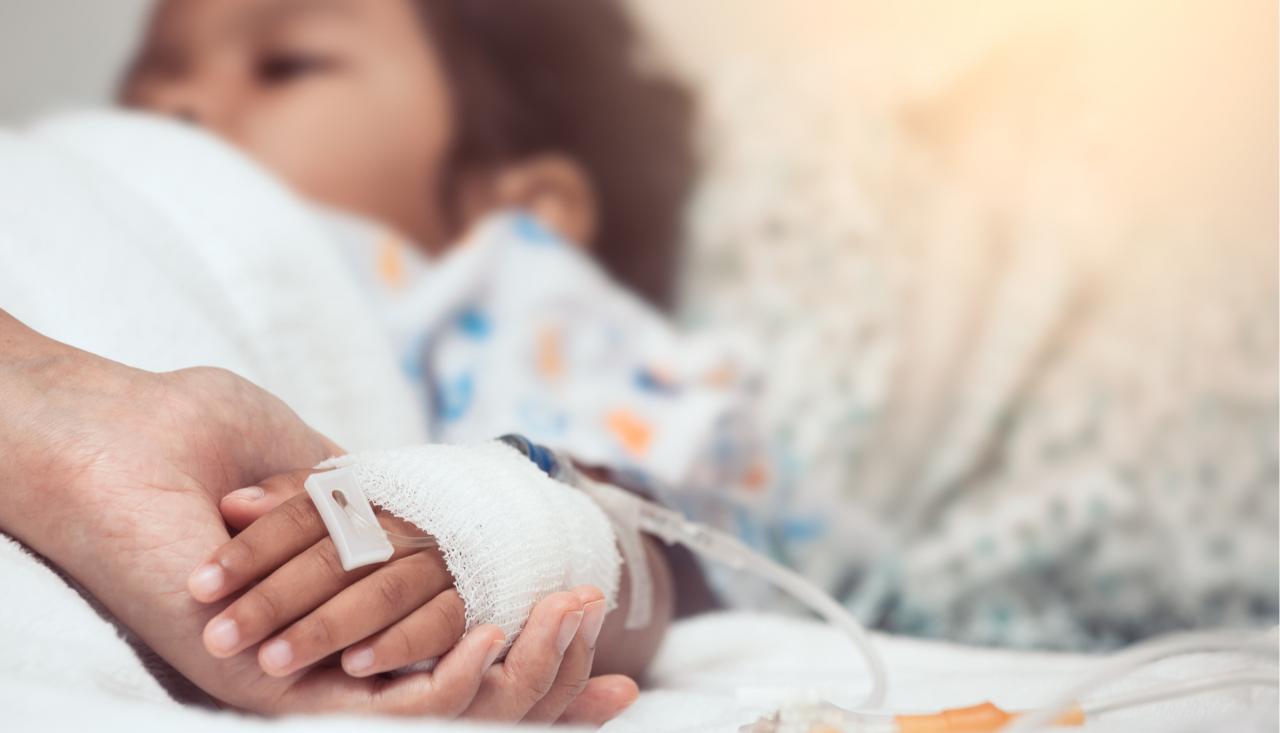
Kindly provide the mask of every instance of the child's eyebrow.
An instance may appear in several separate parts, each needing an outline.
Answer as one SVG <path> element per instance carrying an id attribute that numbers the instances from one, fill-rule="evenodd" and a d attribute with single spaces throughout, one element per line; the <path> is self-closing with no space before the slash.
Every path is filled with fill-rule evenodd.
<path id="1" fill-rule="evenodd" d="M 325 15 L 349 19 L 357 14 L 357 4 L 351 0 L 270 0 L 256 4 L 244 14 L 239 14 L 214 34 L 215 42 L 249 38 L 266 34 L 285 24 L 300 18 Z M 166 67 L 179 66 L 190 51 L 170 42 L 148 43 L 142 52 L 126 70 L 121 87 L 123 98 L 127 98 L 129 89 L 150 77 L 164 73 L 160 70 Z"/>
<path id="2" fill-rule="evenodd" d="M 349 0 L 276 0 L 258 5 L 245 16 L 237 20 L 232 31 L 239 35 L 253 35 L 269 31 L 279 26 L 306 16 L 319 15 L 331 15 L 350 17 L 356 14 L 354 4 Z"/>

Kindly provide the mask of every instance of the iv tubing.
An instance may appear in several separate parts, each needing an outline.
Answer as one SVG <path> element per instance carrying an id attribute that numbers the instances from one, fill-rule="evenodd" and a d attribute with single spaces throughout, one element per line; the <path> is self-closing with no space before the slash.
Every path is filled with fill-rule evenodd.
<path id="1" fill-rule="evenodd" d="M 1174 698 L 1185 697 L 1227 688 L 1249 686 L 1280 686 L 1280 674 L 1275 672 L 1247 671 L 1238 671 L 1210 678 L 1185 681 L 1178 683 L 1154 687 L 1108 698 L 1081 707 L 1088 717 Z"/>
<path id="2" fill-rule="evenodd" d="M 837 603 L 828 595 L 796 573 L 767 558 L 756 556 L 751 558 L 752 571 L 784 590 L 816 612 L 829 623 L 843 630 L 854 643 L 861 655 L 870 675 L 872 686 L 858 708 L 877 708 L 882 707 L 887 690 L 887 675 L 883 661 L 873 646 L 866 630 L 844 607 Z"/>
<path id="3" fill-rule="evenodd" d="M 1188 654 L 1218 652 L 1264 655 L 1273 660 L 1276 649 L 1274 631 L 1267 633 L 1231 631 L 1192 632 L 1144 643 L 1115 656 L 1096 673 L 1070 687 L 1048 704 L 1016 720 L 1006 733 L 1029 733 L 1049 725 L 1059 714 L 1069 708 L 1091 691 L 1115 680 L 1149 663 L 1170 657 Z"/>
<path id="4" fill-rule="evenodd" d="M 887 673 L 882 659 L 874 647 L 865 628 L 843 607 L 819 588 L 795 572 L 753 551 L 735 537 L 700 523 L 690 521 L 680 513 L 643 500 L 628 494 L 639 512 L 638 528 L 670 544 L 679 543 L 698 554 L 717 560 L 736 570 L 746 571 L 770 582 L 804 604 L 829 623 L 844 631 L 854 643 L 866 664 L 871 680 L 871 689 L 860 703 L 858 708 L 877 708 L 882 705 L 887 691 Z M 580 489 L 622 491 L 606 485 L 601 485 L 575 472 L 574 478 Z"/>
<path id="5" fill-rule="evenodd" d="M 409 548 L 429 549 L 437 546 L 437 542 L 434 537 L 427 535 L 420 537 L 414 537 L 393 532 L 378 524 L 377 529 L 383 533 L 393 545 Z M 348 516 L 355 523 L 369 529 L 372 525 L 363 517 L 358 514 L 350 505 L 343 503 L 342 505 Z"/>

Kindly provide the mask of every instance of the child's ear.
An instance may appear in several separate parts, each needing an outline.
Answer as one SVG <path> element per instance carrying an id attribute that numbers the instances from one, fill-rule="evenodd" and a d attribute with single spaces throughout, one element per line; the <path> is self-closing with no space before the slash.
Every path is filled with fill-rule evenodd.
<path id="1" fill-rule="evenodd" d="M 494 179 L 492 192 L 498 206 L 506 208 L 521 208 L 536 217 L 541 224 L 567 240 L 585 248 L 590 247 L 596 233 L 597 221 L 597 201 L 594 186 L 585 170 L 570 158 L 557 154 L 542 154 L 504 167 Z"/>

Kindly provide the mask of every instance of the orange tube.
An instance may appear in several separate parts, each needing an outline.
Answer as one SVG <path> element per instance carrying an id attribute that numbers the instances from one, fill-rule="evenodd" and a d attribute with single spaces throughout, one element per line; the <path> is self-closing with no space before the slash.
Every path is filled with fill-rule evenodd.
<path id="1" fill-rule="evenodd" d="M 977 705 L 944 710 L 937 713 L 916 715 L 899 715 L 895 717 L 900 733 L 990 733 L 999 730 L 1021 714 L 1006 712 L 989 701 Z M 1081 726 L 1084 722 L 1084 712 L 1077 706 L 1060 717 L 1055 724 L 1062 726 Z"/>

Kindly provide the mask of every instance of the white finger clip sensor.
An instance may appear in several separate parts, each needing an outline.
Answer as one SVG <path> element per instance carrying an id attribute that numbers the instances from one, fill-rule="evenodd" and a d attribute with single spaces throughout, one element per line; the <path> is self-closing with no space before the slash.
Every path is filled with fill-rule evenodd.
<path id="1" fill-rule="evenodd" d="M 347 571 L 388 560 L 393 554 L 393 546 L 377 520 L 367 499 L 349 467 L 312 474 L 305 482 L 305 489 L 316 507 L 338 552 L 343 568 Z"/>

